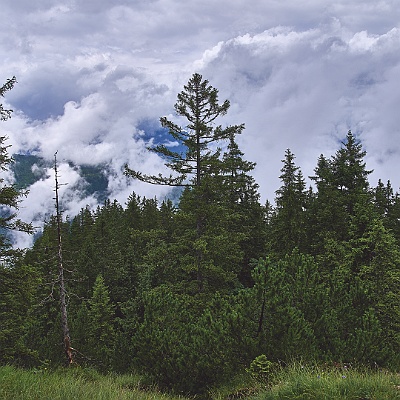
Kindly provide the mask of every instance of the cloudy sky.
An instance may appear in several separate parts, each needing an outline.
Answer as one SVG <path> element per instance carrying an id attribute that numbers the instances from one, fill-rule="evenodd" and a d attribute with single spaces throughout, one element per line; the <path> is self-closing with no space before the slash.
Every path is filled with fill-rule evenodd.
<path id="1" fill-rule="evenodd" d="M 79 171 L 72 169 L 66 162 L 104 165 L 108 172 L 110 196 L 123 204 L 132 190 L 145 197 L 165 196 L 166 188 L 126 180 L 122 173 L 123 165 L 128 162 L 131 168 L 153 173 L 163 171 L 163 162 L 145 150 L 146 141 L 158 132 L 160 116 L 172 115 L 176 96 L 193 73 L 200 72 L 220 92 L 220 100 L 230 99 L 231 109 L 222 124 L 245 123 L 246 129 L 238 140 L 247 160 L 258 163 L 253 175 L 259 184 L 262 200 L 273 200 L 280 183 L 278 178 L 285 150 L 290 148 L 305 176 L 311 175 L 321 152 L 328 157 L 334 154 L 349 128 L 358 136 L 367 152 L 367 167 L 374 170 L 370 185 L 376 185 L 378 179 L 390 180 L 397 191 L 400 185 L 400 8 L 397 0 L 202 0 L 34 0 L 2 0 L 0 31 L 0 83 L 15 75 L 18 83 L 2 102 L 15 110 L 12 119 L 0 125 L 1 133 L 8 135 L 12 153 L 33 153 L 50 160 L 58 149 L 61 180 L 68 183 L 62 190 L 66 212 L 74 216 L 82 206 L 96 204 L 95 198 L 84 198 L 73 188 L 81 182 Z M 54 179 L 50 170 L 48 176 L 32 186 L 28 197 L 22 204 L 21 217 L 38 224 L 52 208 Z"/>

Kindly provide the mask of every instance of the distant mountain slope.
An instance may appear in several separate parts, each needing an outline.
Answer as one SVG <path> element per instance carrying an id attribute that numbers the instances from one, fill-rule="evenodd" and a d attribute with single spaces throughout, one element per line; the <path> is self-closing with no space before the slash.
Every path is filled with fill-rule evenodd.
<path id="1" fill-rule="evenodd" d="M 49 162 L 40 157 L 33 155 L 14 154 L 13 157 L 15 161 L 12 166 L 12 172 L 14 173 L 16 184 L 19 189 L 25 189 L 41 179 L 45 178 L 47 173 L 47 169 L 53 167 L 52 163 Z M 70 162 L 70 166 L 79 170 L 79 174 L 86 182 L 82 195 L 86 196 L 95 195 L 99 202 L 103 201 L 108 197 L 108 193 L 107 189 L 108 185 L 108 180 L 105 174 L 105 169 L 103 165 L 94 166 L 90 165 L 83 165 L 75 166 Z"/>
<path id="2" fill-rule="evenodd" d="M 45 179 L 48 173 L 47 170 L 53 168 L 53 163 L 49 162 L 38 156 L 26 154 L 14 154 L 13 157 L 15 161 L 12 165 L 11 169 L 14 174 L 16 186 L 20 189 L 26 189 L 39 180 Z M 76 189 L 80 192 L 82 198 L 93 195 L 97 200 L 100 205 L 107 199 L 114 200 L 111 195 L 108 189 L 108 176 L 109 170 L 107 166 L 103 164 L 99 165 L 75 165 L 70 162 L 69 165 L 78 171 L 80 176 L 85 181 L 85 185 Z M 176 187 L 171 189 L 167 197 L 177 205 L 182 191 L 182 187 Z"/>
<path id="3" fill-rule="evenodd" d="M 19 189 L 25 189 L 31 185 L 45 176 L 45 169 L 51 167 L 45 160 L 37 156 L 33 155 L 14 154 L 12 158 L 16 161 L 12 164 L 11 168 L 15 176 L 16 184 Z"/>

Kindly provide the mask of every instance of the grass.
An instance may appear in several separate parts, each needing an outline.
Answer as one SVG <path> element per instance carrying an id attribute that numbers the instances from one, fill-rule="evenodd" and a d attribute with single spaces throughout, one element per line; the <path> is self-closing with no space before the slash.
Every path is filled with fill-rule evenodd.
<path id="1" fill-rule="evenodd" d="M 302 366 L 298 364 L 294 364 L 277 372 L 274 378 L 275 383 L 267 389 L 252 397 L 255 400 L 282 400 L 286 399 L 307 400 L 390 400 L 400 399 L 400 375 L 386 371 L 377 371 L 354 369 L 349 366 L 322 367 L 320 366 Z"/>
<path id="2" fill-rule="evenodd" d="M 225 386 L 221 386 L 209 392 L 210 400 L 234 400 L 238 399 L 265 400 L 282 400 L 286 399 L 307 400 L 400 400 L 400 374 L 392 373 L 387 371 L 354 369 L 346 366 L 303 366 L 297 363 L 281 369 L 277 368 L 270 374 L 264 382 L 256 382 L 247 375 L 238 376 Z M 184 398 L 161 393 L 154 387 L 146 387 L 140 377 L 133 375 L 103 375 L 90 368 L 80 368 L 62 369 L 54 371 L 42 370 L 23 370 L 7 366 L 0 368 L 0 400 L 88 400 L 123 400 L 127 399 L 142 400 L 175 400 Z"/>
<path id="3" fill-rule="evenodd" d="M 21 370 L 8 366 L 0 367 L 0 400 L 61 400 L 123 400 L 127 399 L 144 400 L 173 400 L 179 398 L 160 393 L 154 388 L 148 389 L 144 388 L 139 378 L 133 375 L 102 375 L 93 370 L 75 368 L 77 369 L 52 371 L 42 370 Z"/>

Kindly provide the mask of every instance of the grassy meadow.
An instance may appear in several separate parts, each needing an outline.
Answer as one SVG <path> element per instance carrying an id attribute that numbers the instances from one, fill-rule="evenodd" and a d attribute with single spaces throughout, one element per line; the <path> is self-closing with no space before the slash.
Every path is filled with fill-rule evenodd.
<path id="1" fill-rule="evenodd" d="M 308 400 L 391 400 L 400 399 L 400 374 L 393 373 L 382 370 L 373 371 L 365 369 L 354 369 L 348 365 L 324 366 L 303 366 L 300 364 L 294 364 L 280 371 L 271 377 L 268 390 L 264 391 L 253 397 L 254 400 L 281 400 L 285 399 Z"/>
<path id="2" fill-rule="evenodd" d="M 160 393 L 154 388 L 144 388 L 139 377 L 132 375 L 102 375 L 91 369 L 72 368 L 68 370 L 63 370 L 49 371 L 44 369 L 40 370 L 22 370 L 8 366 L 4 367 L 0 367 L 0 399 L 3 400 L 35 400 L 123 400 L 127 399 L 148 400 L 174 400 L 180 398 Z"/>
<path id="3" fill-rule="evenodd" d="M 338 367 L 304 366 L 297 363 L 284 368 L 277 368 L 266 376 L 251 377 L 247 375 L 237 377 L 225 386 L 210 390 L 206 396 L 197 398 L 215 400 L 235 400 L 239 399 L 258 400 L 282 400 L 286 399 L 307 400 L 393 400 L 400 399 L 400 374 L 377 370 L 376 371 L 355 369 L 346 366 Z M 43 400 L 122 400 L 126 399 L 145 400 L 177 400 L 189 399 L 189 397 L 177 396 L 163 393 L 154 386 L 145 385 L 140 377 L 135 375 L 118 375 L 112 374 L 102 375 L 92 369 L 80 368 L 63 369 L 51 371 L 45 369 L 37 370 L 21 370 L 10 366 L 0 367 L 0 400 L 34 399 Z"/>

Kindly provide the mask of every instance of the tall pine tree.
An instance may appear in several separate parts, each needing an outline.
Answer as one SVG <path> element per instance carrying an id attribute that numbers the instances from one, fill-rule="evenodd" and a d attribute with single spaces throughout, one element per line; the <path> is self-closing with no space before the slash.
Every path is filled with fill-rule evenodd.
<path id="1" fill-rule="evenodd" d="M 302 245 L 304 241 L 304 226 L 306 199 L 306 194 L 304 178 L 299 167 L 294 164 L 295 156 L 288 148 L 285 153 L 285 159 L 282 160 L 283 164 L 280 177 L 282 185 L 276 192 L 276 209 L 270 223 L 270 244 L 274 253 L 279 256 L 291 253 L 294 248 L 302 249 Z"/>
<path id="2" fill-rule="evenodd" d="M 127 175 L 149 183 L 173 186 L 187 186 L 186 195 L 188 197 L 195 226 L 195 235 L 186 237 L 186 241 L 190 241 L 194 260 L 198 290 L 203 292 L 205 285 L 205 271 L 214 269 L 213 260 L 207 260 L 207 250 L 206 227 L 211 218 L 210 213 L 214 195 L 215 182 L 210 177 L 218 174 L 220 167 L 220 149 L 214 147 L 220 141 L 227 140 L 233 136 L 242 132 L 244 125 L 234 125 L 223 128 L 219 125 L 215 125 L 219 117 L 224 116 L 230 107 L 230 101 L 226 100 L 220 105 L 218 101 L 218 90 L 210 85 L 200 74 L 195 73 L 184 87 L 183 91 L 178 94 L 178 100 L 174 107 L 178 116 L 182 117 L 188 122 L 185 127 L 179 126 L 165 117 L 161 118 L 161 125 L 168 130 L 173 139 L 178 142 L 183 150 L 176 153 L 163 144 L 148 148 L 166 159 L 166 166 L 176 174 L 167 177 L 160 175 L 148 175 L 132 170 L 127 166 L 125 171 Z M 227 240 L 222 242 L 228 244 Z"/>

